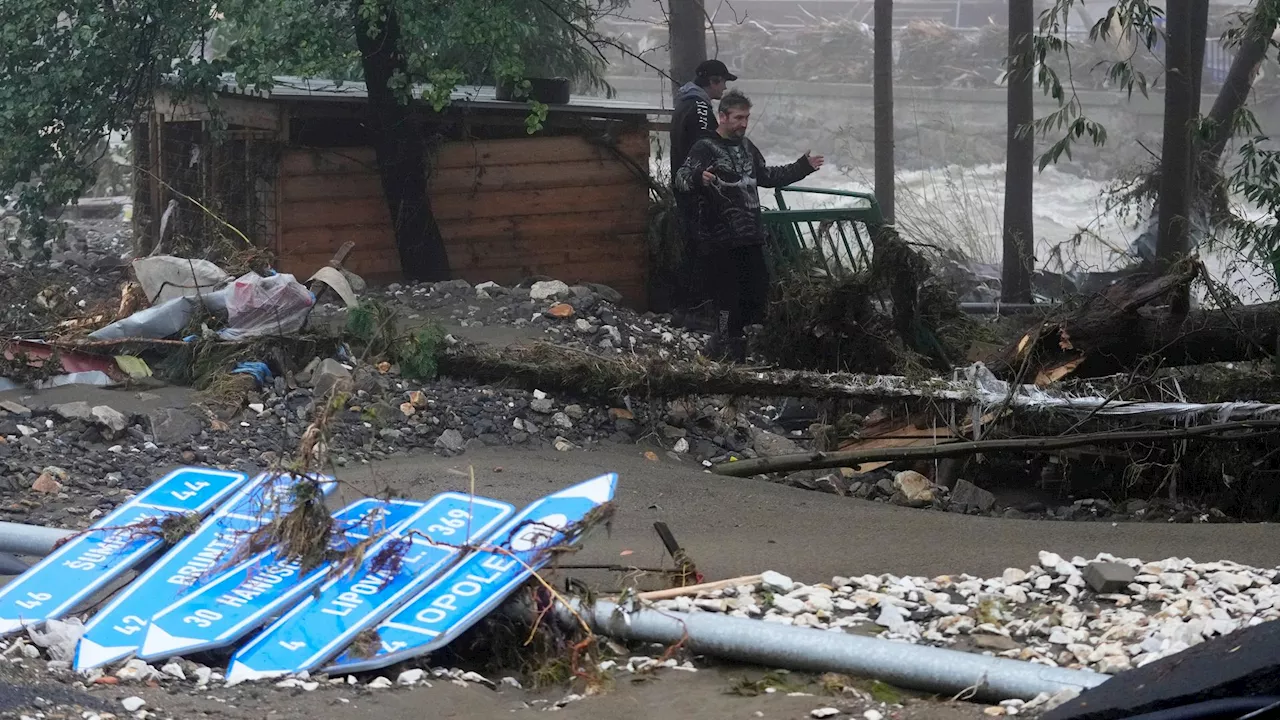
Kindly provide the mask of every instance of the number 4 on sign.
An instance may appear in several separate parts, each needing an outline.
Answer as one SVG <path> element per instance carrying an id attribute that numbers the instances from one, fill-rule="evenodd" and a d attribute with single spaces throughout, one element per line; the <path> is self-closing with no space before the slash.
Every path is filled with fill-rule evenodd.
<path id="1" fill-rule="evenodd" d="M 306 643 L 302 641 L 291 641 L 293 642 L 280 641 L 279 644 L 287 650 L 292 651 L 296 651 L 306 646 Z"/>

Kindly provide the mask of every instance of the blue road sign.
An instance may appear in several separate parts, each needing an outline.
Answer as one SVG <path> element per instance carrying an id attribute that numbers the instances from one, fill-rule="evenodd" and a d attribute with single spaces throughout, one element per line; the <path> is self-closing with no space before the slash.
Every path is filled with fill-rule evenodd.
<path id="1" fill-rule="evenodd" d="M 231 645 L 289 608 L 322 581 L 331 570 L 331 563 L 323 563 L 304 574 L 298 561 L 279 558 L 277 549 L 273 548 L 220 575 L 157 613 L 152 619 L 138 657 L 146 661 Z M 356 502 L 334 514 L 336 534 L 332 549 L 342 551 L 358 543 L 396 529 L 424 507 L 423 502 L 402 500 L 384 501 L 368 498 Z"/>
<path id="2" fill-rule="evenodd" d="M 202 468 L 185 467 L 173 471 L 105 516 L 83 533 L 72 538 L 0 590 L 0 634 L 7 634 L 23 627 L 58 618 L 71 611 L 140 563 L 165 544 L 154 530 L 154 524 L 176 514 L 193 513 L 203 517 L 248 479 L 245 474 Z M 151 531 L 138 526 L 143 523 L 150 525 Z"/>
<path id="3" fill-rule="evenodd" d="M 609 474 L 571 487 L 537 501 L 516 516 L 494 535 L 490 545 L 494 550 L 477 549 L 432 583 L 375 629 L 380 642 L 359 648 L 348 648 L 326 671 L 332 673 L 348 673 L 376 669 L 442 648 L 495 608 L 549 559 L 546 548 L 578 540 L 579 536 L 567 537 L 564 531 L 579 523 L 590 511 L 613 499 L 618 475 Z"/>
<path id="4" fill-rule="evenodd" d="M 261 474 L 216 511 L 194 532 L 185 538 L 119 593 L 86 624 L 86 630 L 77 647 L 75 665 L 77 671 L 98 667 L 133 654 L 140 646 L 150 619 L 154 614 L 184 594 L 216 577 L 212 572 L 230 562 L 243 541 L 251 534 L 271 520 L 275 512 L 286 513 L 294 506 L 292 491 L 298 481 L 293 475 Z M 322 478 L 321 491 L 327 495 L 337 485 L 332 479 Z"/>
<path id="5" fill-rule="evenodd" d="M 371 546 L 357 571 L 328 581 L 233 655 L 227 674 L 229 684 L 311 670 L 335 655 L 365 629 L 382 620 L 402 602 L 430 582 L 461 554 L 461 547 L 487 540 L 494 528 L 513 512 L 513 507 L 507 503 L 456 493 L 445 493 L 437 496 L 403 526 L 401 532 Z M 384 549 L 394 553 L 394 558 L 380 557 Z"/>

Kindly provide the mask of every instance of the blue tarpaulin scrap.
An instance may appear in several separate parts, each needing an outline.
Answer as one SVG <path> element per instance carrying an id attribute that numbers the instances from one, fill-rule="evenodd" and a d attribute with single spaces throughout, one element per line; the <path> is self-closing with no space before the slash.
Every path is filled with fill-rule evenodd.
<path id="1" fill-rule="evenodd" d="M 269 368 L 266 363 L 258 361 L 239 362 L 231 374 L 247 374 L 254 377 L 259 387 L 265 386 L 272 381 L 273 376 Z"/>

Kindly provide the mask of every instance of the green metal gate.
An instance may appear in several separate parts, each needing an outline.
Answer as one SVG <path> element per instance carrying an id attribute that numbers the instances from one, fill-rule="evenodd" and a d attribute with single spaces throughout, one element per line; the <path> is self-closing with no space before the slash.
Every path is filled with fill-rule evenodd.
<path id="1" fill-rule="evenodd" d="M 884 224 L 883 216 L 875 197 L 869 193 L 794 186 L 774 189 L 778 210 L 764 210 L 763 221 L 770 238 L 775 257 L 784 265 L 793 265 L 807 259 L 818 264 L 831 276 L 852 273 L 867 269 L 872 258 L 871 240 Z M 833 196 L 850 200 L 848 206 L 805 210 L 791 210 L 787 204 L 784 193 L 803 193 L 813 195 Z"/>

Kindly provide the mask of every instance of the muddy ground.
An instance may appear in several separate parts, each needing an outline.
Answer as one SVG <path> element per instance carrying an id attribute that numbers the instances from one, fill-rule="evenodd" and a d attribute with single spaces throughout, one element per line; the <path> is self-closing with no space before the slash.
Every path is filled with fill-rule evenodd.
<path id="1" fill-rule="evenodd" d="M 709 579 L 777 569 L 805 582 L 824 581 L 835 575 L 889 572 L 928 575 L 961 572 L 998 575 L 1004 567 L 1032 564 L 1039 549 L 1090 556 L 1100 551 L 1147 557 L 1187 556 L 1272 565 L 1280 549 L 1280 538 L 1269 525 L 1048 523 L 926 512 L 855 499 L 829 496 L 756 480 L 723 478 L 671 459 L 647 460 L 636 447 L 568 453 L 511 449 L 478 450 L 456 458 L 422 455 L 337 471 L 345 497 L 392 488 L 422 500 L 446 489 L 466 490 L 474 467 L 478 493 L 522 504 L 567 484 L 610 470 L 620 473 L 619 511 L 608 534 L 597 532 L 569 562 L 662 565 L 665 554 L 651 526 L 656 519 L 666 521 Z M 0 691 L 0 715 L 31 715 L 35 696 L 119 713 L 121 699 L 137 694 L 158 717 L 308 719 L 321 715 L 337 717 L 421 718 L 428 707 L 433 716 L 462 718 L 533 717 L 570 691 L 562 687 L 538 692 L 434 682 L 432 687 L 380 689 L 323 686 L 313 693 L 255 685 L 197 690 L 188 683 L 172 683 L 172 687 L 92 686 L 83 695 L 63 682 L 27 687 L 39 674 L 20 673 Z M 714 665 L 695 673 L 664 671 L 641 682 L 619 675 L 610 691 L 565 706 L 566 717 L 698 718 L 805 718 L 818 707 L 836 706 L 861 716 L 867 704 L 825 696 L 815 684 L 805 688 L 812 696 L 789 697 L 786 693 L 746 697 L 731 692 L 736 677 L 760 677 L 761 669 Z M 982 706 L 917 700 L 885 716 L 905 718 L 982 718 Z M 605 590 L 619 585 L 619 575 L 561 570 Z"/>

